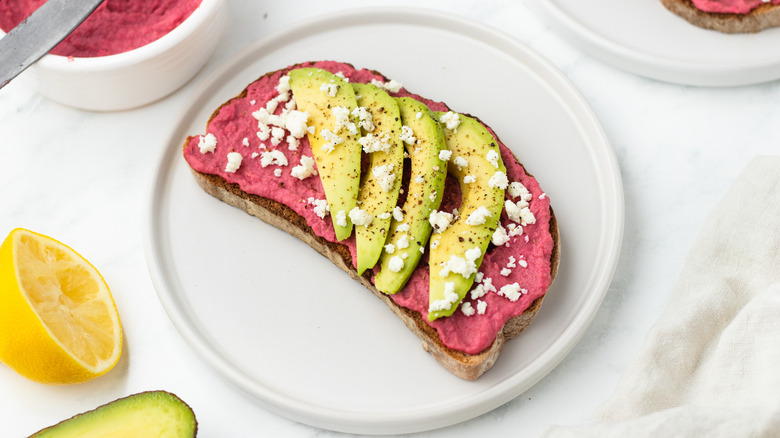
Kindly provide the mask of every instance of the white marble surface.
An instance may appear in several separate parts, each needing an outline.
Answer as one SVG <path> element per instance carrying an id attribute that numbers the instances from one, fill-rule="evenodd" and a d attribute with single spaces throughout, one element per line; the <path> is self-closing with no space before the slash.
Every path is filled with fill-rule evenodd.
<path id="1" fill-rule="evenodd" d="M 250 43 L 300 19 L 327 12 L 368 5 L 358 0 L 265 2 L 228 0 L 231 24 L 211 62 L 191 83 L 161 102 L 128 112 L 90 113 L 65 107 L 40 97 L 20 79 L 0 91 L 0 235 L 18 226 L 48 234 L 74 247 L 100 269 L 112 289 L 125 329 L 125 348 L 118 366 L 105 376 L 88 383 L 63 387 L 44 386 L 26 380 L 0 365 L 0 423 L 5 437 L 23 436 L 110 400 L 144 390 L 163 389 L 176 393 L 195 409 L 202 437 L 278 436 L 283 437 L 337 436 L 341 435 L 299 424 L 265 411 L 206 367 L 180 337 L 162 309 L 148 275 L 141 240 L 142 215 L 157 155 L 168 126 L 195 85 L 224 61 Z M 462 424 L 421 434 L 425 436 L 535 436 L 551 425 L 573 425 L 586 423 L 599 403 L 607 397 L 665 305 L 687 251 L 706 215 L 753 156 L 780 153 L 780 131 L 774 125 L 780 118 L 780 82 L 734 88 L 696 88 L 653 81 L 613 68 L 571 47 L 529 11 L 525 3 L 512 0 L 441 2 L 433 0 L 374 1 L 370 4 L 418 6 L 442 9 L 499 28 L 541 53 L 566 74 L 594 108 L 616 152 L 624 181 L 626 215 L 624 240 L 619 263 L 604 303 L 586 334 L 562 363 L 530 390 L 500 408 Z"/>

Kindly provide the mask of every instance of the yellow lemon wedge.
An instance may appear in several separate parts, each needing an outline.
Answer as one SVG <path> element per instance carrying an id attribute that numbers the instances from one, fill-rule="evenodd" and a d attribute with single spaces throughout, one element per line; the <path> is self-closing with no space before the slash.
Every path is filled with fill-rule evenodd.
<path id="1" fill-rule="evenodd" d="M 122 348 L 122 331 L 118 313 L 113 298 L 105 281 L 96 268 L 71 248 L 49 237 L 24 229 L 19 228 L 12 231 L 0 246 L 0 361 L 23 376 L 37 382 L 49 384 L 67 384 L 83 382 L 104 374 L 117 364 Z"/>

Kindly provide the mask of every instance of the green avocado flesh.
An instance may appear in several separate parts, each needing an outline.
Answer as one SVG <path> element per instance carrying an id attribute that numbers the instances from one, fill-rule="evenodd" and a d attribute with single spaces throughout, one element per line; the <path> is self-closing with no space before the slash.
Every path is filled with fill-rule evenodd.
<path id="1" fill-rule="evenodd" d="M 195 437 L 197 430 L 197 423 L 194 413 L 187 404 L 173 394 L 163 391 L 151 391 L 137 394 L 116 400 L 93 410 L 75 416 L 35 433 L 30 438 L 120 438 L 156 437 L 175 438 Z"/>
<path id="2" fill-rule="evenodd" d="M 365 127 L 361 128 L 364 135 L 370 134 L 380 138 L 386 138 L 387 150 L 368 153 L 368 163 L 360 185 L 358 199 L 359 208 L 371 215 L 372 219 L 368 225 L 355 225 L 358 275 L 362 275 L 365 270 L 375 266 L 385 244 L 391 219 L 390 215 L 397 203 L 401 187 L 403 167 L 404 151 L 400 138 L 402 127 L 398 105 L 394 99 L 385 92 L 372 84 L 352 83 L 357 98 L 358 106 L 366 108 L 372 117 L 373 129 L 369 131 Z"/>
<path id="3" fill-rule="evenodd" d="M 502 211 L 505 194 L 505 186 L 500 188 L 490 182 L 497 172 L 507 173 L 505 167 L 501 160 L 498 144 L 495 138 L 479 121 L 459 114 L 460 124 L 454 129 L 444 129 L 447 148 L 452 152 L 448 165 L 448 172 L 459 181 L 462 193 L 459 217 L 447 229 L 431 238 L 430 263 L 430 289 L 429 293 L 430 309 L 428 319 L 432 321 L 440 317 L 452 315 L 474 282 L 475 276 L 494 233 Z M 460 273 L 443 271 L 445 266 L 454 265 L 451 261 L 455 256 L 466 262 L 465 265 L 472 265 L 467 276 Z M 473 213 L 482 207 L 490 214 L 479 219 L 475 217 L 469 220 Z M 465 159 L 467 166 L 458 166 L 464 162 L 458 158 Z M 435 113 L 438 120 L 445 113 Z M 492 162 L 487 158 L 489 153 L 493 158 Z M 463 182 L 467 176 L 470 182 Z M 474 256 L 478 248 L 478 258 Z"/>
<path id="4" fill-rule="evenodd" d="M 438 209 L 441 204 L 446 176 L 447 163 L 439 158 L 439 153 L 446 148 L 442 128 L 426 105 L 412 98 L 402 97 L 396 99 L 400 110 L 402 123 L 410 128 L 416 140 L 413 144 L 404 143 L 410 162 L 410 171 L 409 184 L 406 199 L 402 207 L 403 220 L 393 219 L 390 225 L 390 234 L 387 241 L 390 251 L 386 248 L 379 259 L 380 269 L 374 279 L 376 288 L 384 293 L 393 294 L 402 289 L 417 266 L 423 254 L 421 249 L 426 247 L 432 231 L 429 216 L 432 211 Z M 396 272 L 390 269 L 391 261 L 394 257 L 396 266 L 402 260 L 403 266 Z"/>
<path id="5" fill-rule="evenodd" d="M 307 133 L 316 167 L 321 179 L 334 223 L 336 238 L 340 241 L 349 237 L 352 233 L 352 224 L 348 217 L 349 212 L 356 206 L 360 180 L 361 146 L 358 142 L 359 133 L 353 134 L 344 129 L 337 129 L 334 108 L 343 107 L 351 113 L 358 106 L 352 86 L 342 78 L 327 71 L 315 68 L 300 68 L 289 72 L 291 90 L 299 110 L 309 113 L 308 125 L 314 128 L 314 133 Z M 333 145 L 333 138 L 329 133 L 336 135 L 341 142 Z"/>

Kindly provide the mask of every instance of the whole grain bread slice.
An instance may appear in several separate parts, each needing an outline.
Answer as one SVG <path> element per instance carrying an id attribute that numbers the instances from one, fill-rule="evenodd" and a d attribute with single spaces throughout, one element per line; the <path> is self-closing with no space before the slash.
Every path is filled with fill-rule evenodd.
<path id="1" fill-rule="evenodd" d="M 439 338 L 438 333 L 424 321 L 420 313 L 399 306 L 387 295 L 377 290 L 371 282 L 368 272 L 362 276 L 358 276 L 352 262 L 350 252 L 346 246 L 329 241 L 313 233 L 304 218 L 285 205 L 272 200 L 242 191 L 237 184 L 229 183 L 221 177 L 192 170 L 195 180 L 205 192 L 230 205 L 239 208 L 273 226 L 285 231 L 306 243 L 362 284 L 387 305 L 422 342 L 422 346 L 442 366 L 455 375 L 467 380 L 477 379 L 495 363 L 506 341 L 517 336 L 530 325 L 541 307 L 544 296 L 536 299 L 530 307 L 521 314 L 508 320 L 490 347 L 477 354 L 468 354 L 446 347 Z M 549 228 L 554 244 L 551 260 L 551 273 L 553 280 L 558 270 L 560 255 L 560 247 L 558 227 L 554 214 L 552 214 Z"/>
<path id="2" fill-rule="evenodd" d="M 541 307 L 545 294 L 538 298 L 521 314 L 509 319 L 499 331 L 491 345 L 479 353 L 469 354 L 445 346 L 435 329 L 428 324 L 420 313 L 400 306 L 387 295 L 379 291 L 372 283 L 370 270 L 360 277 L 354 267 L 349 249 L 344 245 L 330 241 L 318 235 L 310 228 L 305 219 L 288 206 L 274 200 L 242 191 L 238 184 L 231 183 L 218 175 L 203 173 L 191 168 L 195 180 L 204 191 L 214 197 L 296 237 L 330 260 L 335 265 L 346 272 L 384 302 L 393 313 L 421 340 L 423 349 L 429 353 L 443 367 L 455 375 L 466 380 L 475 380 L 494 365 L 507 341 L 517 336 L 531 324 Z M 553 246 L 550 263 L 551 285 L 557 274 L 560 258 L 560 238 L 556 217 L 550 207 L 549 231 L 553 241 Z M 217 115 L 222 107 L 228 104 L 230 99 L 214 111 L 208 121 L 209 123 Z M 245 89 L 233 99 L 245 98 L 247 90 Z M 276 72 L 268 72 L 263 77 L 271 75 Z M 528 177 L 532 175 L 523 167 Z M 183 148 L 187 147 L 189 139 L 184 144 Z"/>
<path id="3" fill-rule="evenodd" d="M 661 0 L 662 4 L 670 11 L 680 16 L 692 24 L 704 28 L 726 33 L 755 33 L 771 27 L 780 26 L 780 5 L 762 4 L 747 14 L 725 13 L 712 13 L 703 11 L 697 8 L 691 0 Z"/>

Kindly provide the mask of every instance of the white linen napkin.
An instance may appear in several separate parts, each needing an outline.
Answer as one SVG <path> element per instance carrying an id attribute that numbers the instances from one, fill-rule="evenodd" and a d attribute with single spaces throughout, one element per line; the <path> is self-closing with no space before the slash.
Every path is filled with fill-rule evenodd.
<path id="1" fill-rule="evenodd" d="M 615 392 L 598 410 L 593 424 L 577 427 L 554 427 L 542 435 L 546 438 L 596 437 L 780 437 L 780 157 L 760 157 L 751 161 L 707 219 L 702 230 L 690 251 L 667 308 L 648 334 L 638 356 L 625 372 Z"/>

